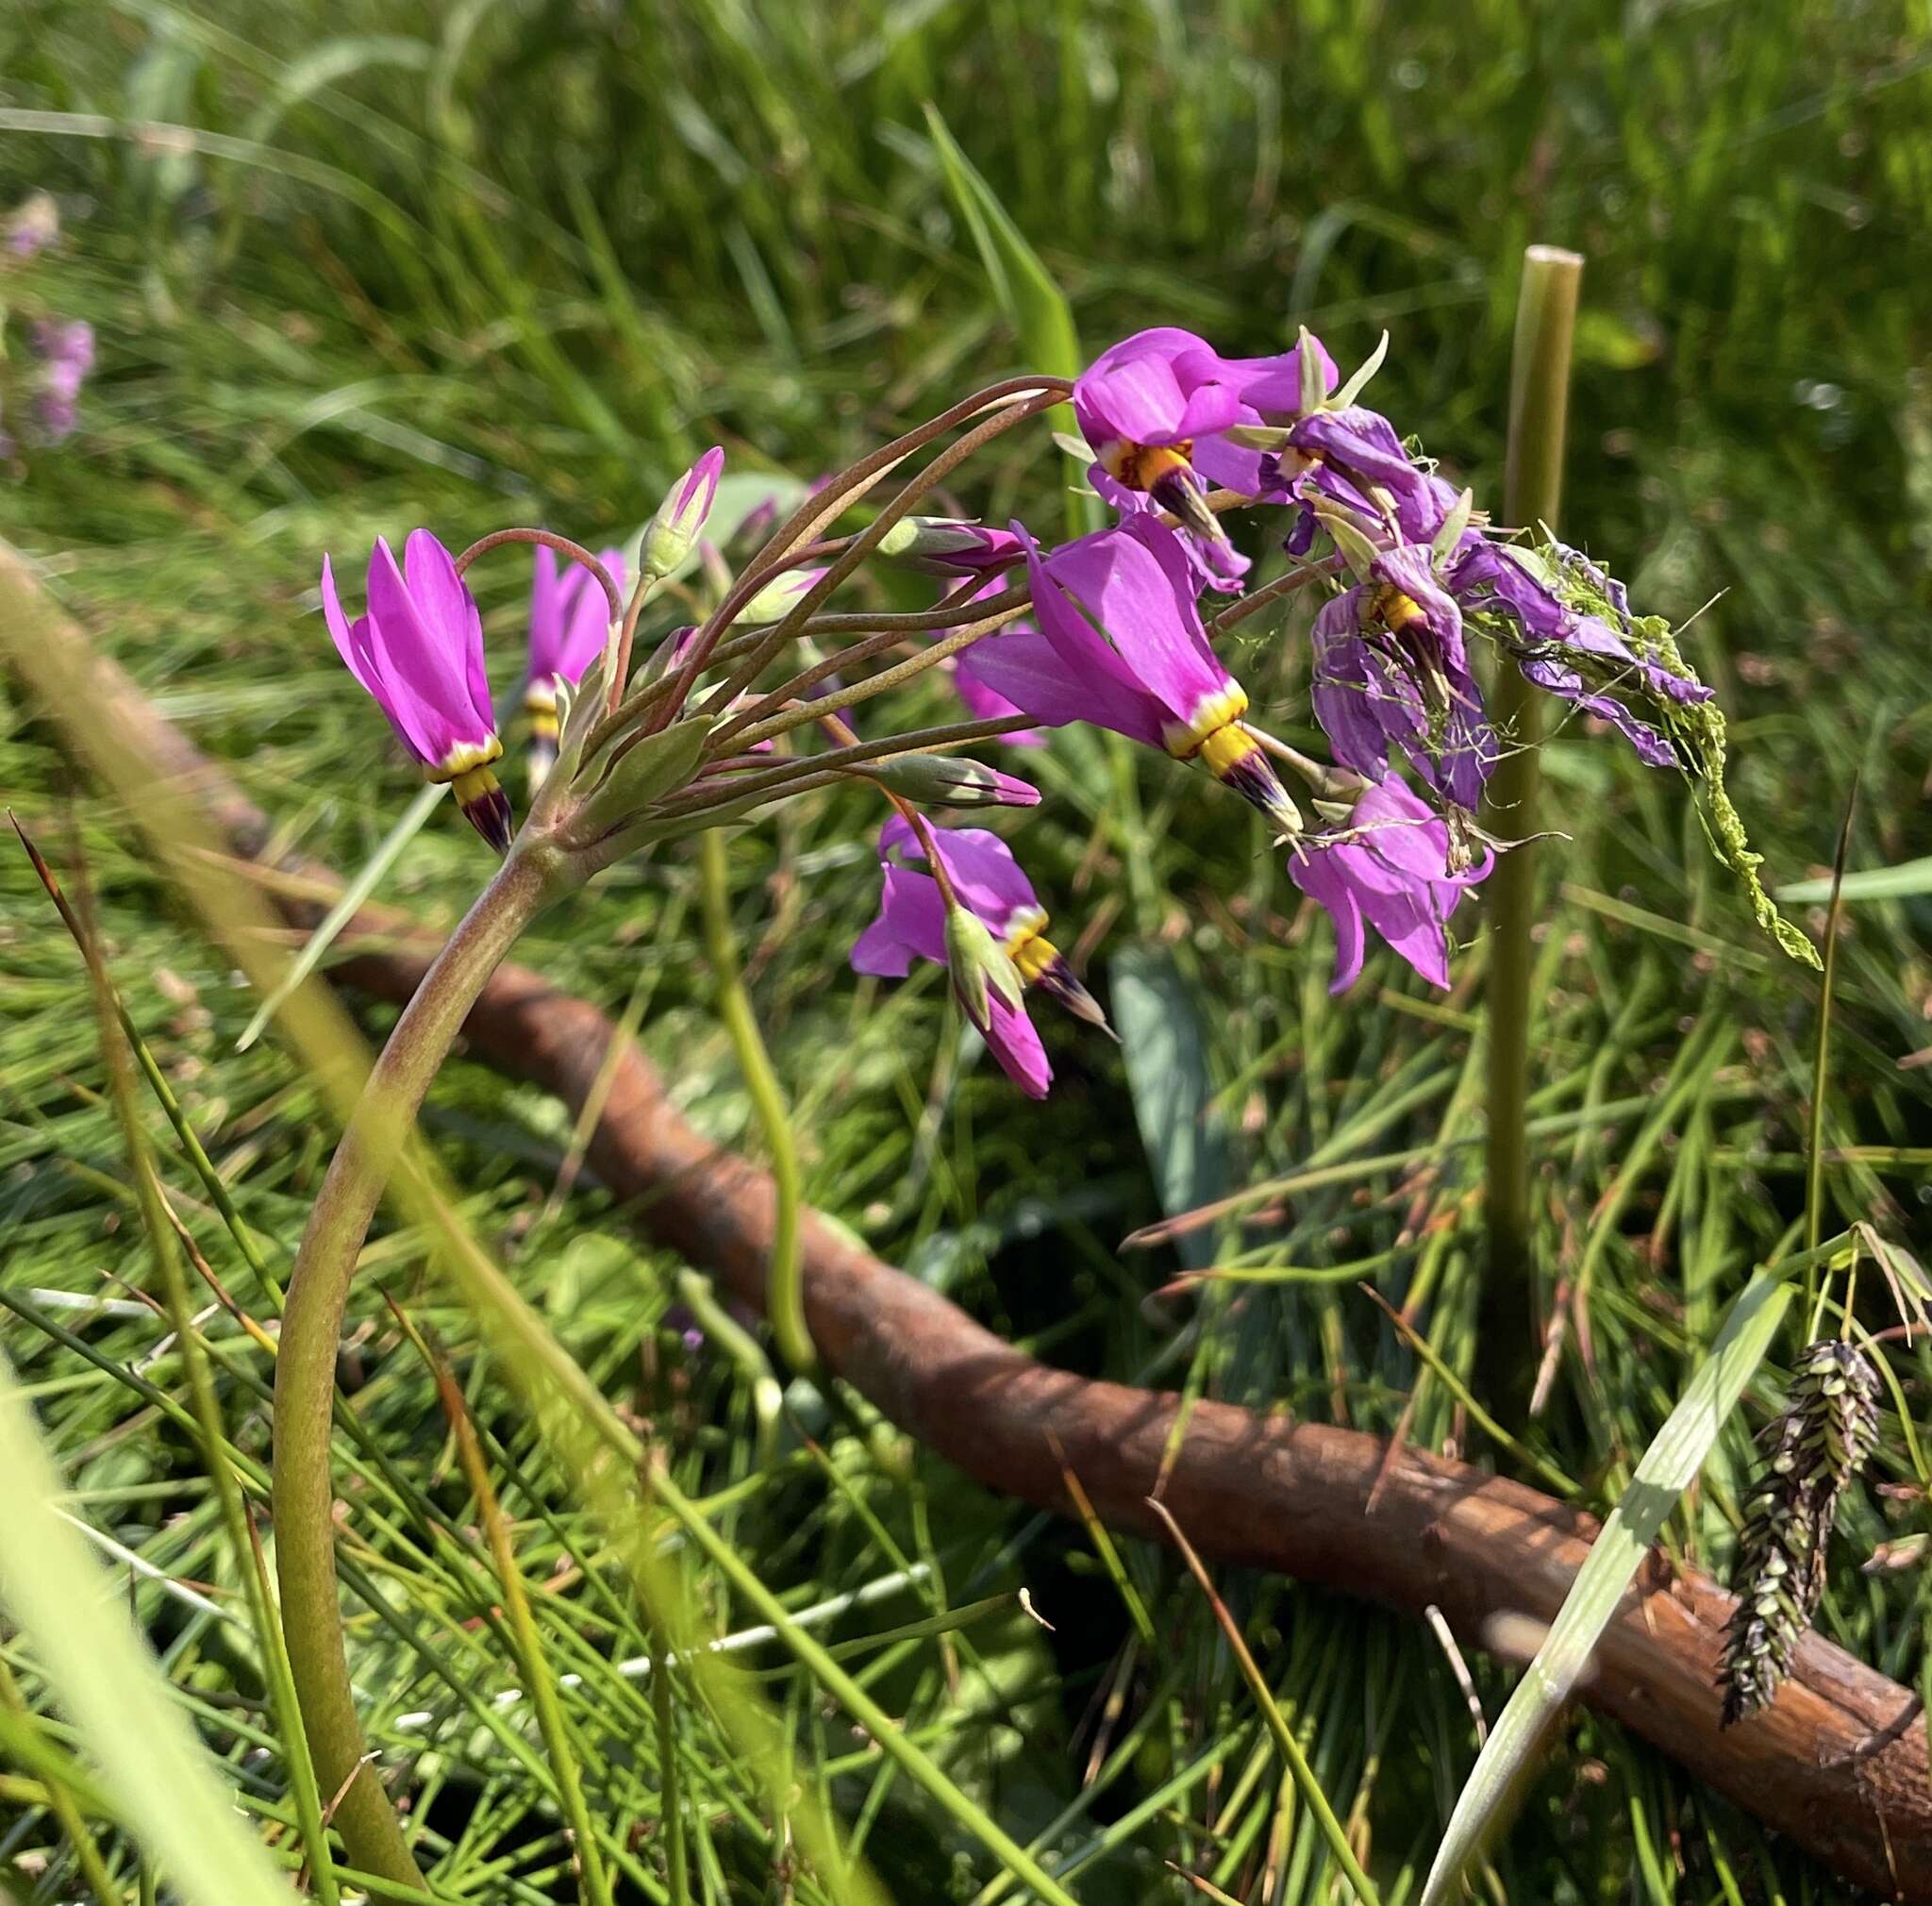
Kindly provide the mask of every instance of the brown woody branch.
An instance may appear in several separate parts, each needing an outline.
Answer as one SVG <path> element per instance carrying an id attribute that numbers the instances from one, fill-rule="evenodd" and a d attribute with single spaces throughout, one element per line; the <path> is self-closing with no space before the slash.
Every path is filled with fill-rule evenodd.
<path id="1" fill-rule="evenodd" d="M 1554 1618 L 1587 1551 L 1596 1522 L 1524 1486 L 1447 1459 L 1407 1448 L 1391 1463 L 1380 1439 L 1208 1401 L 1195 1405 L 1162 1497 L 1198 1549 L 1222 1563 L 1264 1567 L 1414 1614 L 1434 1603 L 1465 1644 L 1483 1647 L 1498 1615 Z M 1932 1804 L 1924 1720 L 1917 1696 L 1813 1633 L 1801 1645 L 1792 1677 L 1767 1712 L 1723 1731 L 1713 1687 L 1733 1599 L 1704 1574 L 1675 1569 L 1655 1553 L 1606 1633 L 1582 1699 L 1624 1723 L 1845 1878 L 1899 1900 L 1932 1901 Z M 1158 1541 L 1164 1534 L 1148 1505 L 1175 1417 L 1174 1397 L 1054 1371 L 1009 1346 L 941 1297 L 808 1213 L 803 1234 L 808 1321 L 825 1363 L 903 1429 L 987 1487 L 1066 1514 L 1063 1461 L 1110 1527 Z M 774 1200 L 766 1174 L 702 1139 L 672 1106 L 651 1063 L 634 1046 L 625 1053 L 590 1146 L 590 1163 L 616 1195 L 637 1202 L 641 1228 L 756 1306 L 761 1298 Z M 465 1028 L 472 1056 L 581 1109 L 615 1034 L 608 1018 L 533 971 L 509 964 L 490 983 Z M 241 856 L 260 853 L 269 824 L 225 773 L 158 715 L 115 664 L 92 659 L 99 694 L 144 742 L 157 774 L 186 783 Z M 363 945 L 331 970 L 336 981 L 398 1004 L 414 990 L 434 945 L 397 947 L 399 916 L 374 909 L 359 924 Z M 319 918 L 334 877 L 305 861 L 275 902 L 300 927 Z M 79 631 L 63 627 L 48 638 L 81 643 Z"/>

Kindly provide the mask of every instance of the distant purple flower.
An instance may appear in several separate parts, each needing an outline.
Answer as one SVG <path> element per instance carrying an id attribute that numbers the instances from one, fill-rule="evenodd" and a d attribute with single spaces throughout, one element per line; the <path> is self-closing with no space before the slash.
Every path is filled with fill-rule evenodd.
<path id="1" fill-rule="evenodd" d="M 560 560 L 547 544 L 536 544 L 534 554 L 534 570 L 529 618 L 529 686 L 532 707 L 544 694 L 555 709 L 554 685 L 558 679 L 575 686 L 603 651 L 610 620 L 608 601 L 593 575 L 577 561 Z M 608 547 L 598 557 L 622 594 L 625 587 L 625 569 L 622 550 Z"/>
<path id="2" fill-rule="evenodd" d="M 933 837 L 958 902 L 982 923 L 1015 966 L 1022 984 L 1042 988 L 1088 1023 L 1106 1026 L 1100 1010 L 1043 932 L 1048 920 L 1029 881 L 1000 837 L 981 829 L 934 828 Z M 894 855 L 924 862 L 926 851 L 916 830 L 902 817 L 894 817 L 883 829 L 878 846 L 885 878 L 879 914 L 856 942 L 849 957 L 855 971 L 878 977 L 905 978 L 915 959 L 947 964 L 946 906 L 933 876 L 902 863 Z M 1027 1012 L 989 990 L 985 1042 L 1010 1078 L 1032 1096 L 1044 1097 L 1053 1073 Z"/>
<path id="3" fill-rule="evenodd" d="M 448 551 L 429 530 L 418 528 L 406 541 L 405 567 L 399 567 L 385 539 L 377 539 L 367 572 L 367 612 L 349 624 L 338 596 L 329 558 L 324 558 L 321 589 L 325 624 L 345 664 L 381 707 L 397 736 L 432 781 L 452 783 L 465 817 L 499 853 L 508 852 L 512 834 L 511 809 L 490 765 L 503 754 L 491 710 L 479 612 Z"/>
<path id="4" fill-rule="evenodd" d="M 33 409 L 38 426 L 50 442 L 58 443 L 73 433 L 76 424 L 78 393 L 96 359 L 93 329 L 86 321 L 41 321 L 34 329 L 33 345 L 41 364 Z"/>
<path id="5" fill-rule="evenodd" d="M 1692 705 L 1711 699 L 1711 689 L 1632 646 L 1635 632 L 1624 590 L 1587 559 L 1559 543 L 1547 556 L 1485 542 L 1464 553 L 1449 574 L 1449 583 L 1467 612 L 1497 624 L 1525 679 L 1617 728 L 1647 765 L 1676 766 L 1677 753 L 1664 734 L 1641 720 L 1611 690 L 1636 691 L 1656 703 Z M 1603 614 L 1581 605 L 1593 597 Z"/>
<path id="6" fill-rule="evenodd" d="M 1021 526 L 1039 630 L 1008 631 L 984 639 L 962 653 L 959 670 L 1049 727 L 1085 721 L 1203 766 L 1291 832 L 1299 820 L 1264 751 L 1241 724 L 1248 698 L 1216 656 L 1199 616 L 1188 558 L 1175 535 L 1146 513 L 1043 555 Z"/>
<path id="7" fill-rule="evenodd" d="M 32 258 L 59 237 L 60 224 L 58 204 L 52 194 L 42 190 L 31 193 L 15 208 L 6 221 L 6 248 L 10 254 L 23 259 Z"/>
<path id="8" fill-rule="evenodd" d="M 1315 714 L 1341 764 L 1376 781 L 1388 774 L 1391 746 L 1400 747 L 1429 785 L 1466 811 L 1474 811 L 1496 752 L 1467 658 L 1460 610 L 1434 574 L 1428 547 L 1401 544 L 1375 557 L 1368 579 L 1324 604 L 1315 617 L 1312 698 Z"/>
<path id="9" fill-rule="evenodd" d="M 1290 873 L 1296 885 L 1331 913 L 1337 932 L 1337 959 L 1331 992 L 1343 992 L 1359 978 L 1365 953 L 1365 928 L 1371 928 L 1432 985 L 1449 987 L 1446 925 L 1464 894 L 1488 875 L 1493 860 L 1487 852 L 1478 865 L 1458 874 L 1449 871 L 1450 843 L 1446 824 L 1397 778 L 1391 777 L 1362 791 L 1349 817 L 1328 838 L 1306 837 L 1290 860 Z"/>
<path id="10" fill-rule="evenodd" d="M 556 757 L 558 734 L 557 688 L 559 682 L 575 686 L 604 649 L 610 620 L 609 603 L 596 578 L 581 564 L 566 559 L 560 571 L 558 557 L 547 544 L 536 544 L 529 621 L 529 656 L 525 698 L 531 727 L 530 768 L 533 784 L 541 785 Z M 608 547 L 598 558 L 622 594 L 626 583 L 622 550 Z"/>

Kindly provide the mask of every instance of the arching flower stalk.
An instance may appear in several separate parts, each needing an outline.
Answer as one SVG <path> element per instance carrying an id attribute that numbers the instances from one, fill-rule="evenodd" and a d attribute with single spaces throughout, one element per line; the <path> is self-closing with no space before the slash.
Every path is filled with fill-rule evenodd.
<path id="1" fill-rule="evenodd" d="M 478 989 L 542 909 L 622 858 L 862 778 L 896 808 L 880 839 L 881 909 L 852 954 L 860 970 L 891 978 L 937 961 L 999 1063 L 1027 1094 L 1044 1094 L 1052 1074 L 1025 1005 L 1039 992 L 1098 1029 L 1104 1014 L 1045 935 L 1045 909 L 1006 842 L 989 830 L 934 827 L 927 806 L 1032 807 L 1039 791 L 961 751 L 1078 722 L 1112 730 L 1239 794 L 1264 817 L 1279 868 L 1335 919 L 1338 988 L 1361 973 L 1371 928 L 1430 984 L 1450 983 L 1450 922 L 1492 863 L 1470 815 L 1494 751 L 1471 646 L 1486 640 L 1539 687 L 1624 732 L 1643 761 L 1690 767 L 1715 841 L 1784 945 L 1810 950 L 1772 911 L 1722 787 L 1723 723 L 1662 625 L 1636 616 L 1609 577 L 1560 544 L 1506 540 L 1358 395 L 1379 354 L 1344 384 L 1317 340 L 1264 358 L 1225 358 L 1193 334 L 1164 328 L 1121 342 L 1077 381 L 1020 377 L 981 390 L 824 480 L 746 557 L 742 530 L 720 553 L 700 539 L 723 460 L 714 450 L 677 481 L 651 521 L 627 602 L 608 561 L 546 530 L 500 530 L 455 560 L 427 529 L 409 535 L 400 566 L 381 541 L 370 561 L 366 612 L 350 622 L 324 560 L 323 611 L 339 652 L 427 777 L 452 782 L 464 813 L 505 860 L 398 1021 L 312 1213 L 293 1275 L 277 1364 L 275 1508 L 291 1654 L 324 1788 L 348 1785 L 338 1819 L 356 1863 L 408 1886 L 421 1883 L 364 1752 L 341 1649 L 329 1512 L 328 1435 L 335 1351 L 348 1279 L 397 1148 Z M 1249 566 L 1227 526 L 1253 510 L 1301 561 L 1292 580 L 1325 592 L 1314 617 L 1311 713 L 1333 754 L 1318 761 L 1277 740 L 1216 647 L 1202 591 L 1240 594 Z M 1095 456 L 1092 481 L 1119 520 L 1064 545 L 931 512 L 975 453 L 1071 398 Z M 506 541 L 538 542 L 527 706 L 548 761 L 519 829 L 492 768 L 502 752 L 468 564 Z M 951 592 L 924 610 L 886 610 L 849 586 L 873 558 L 939 572 Z M 953 669 L 973 718 L 925 720 L 918 677 Z M 1222 630 L 1289 593 L 1285 577 L 1222 613 Z M 1307 812 L 1287 792 L 1277 761 L 1307 785 Z M 915 462 L 880 503 L 872 493 Z"/>

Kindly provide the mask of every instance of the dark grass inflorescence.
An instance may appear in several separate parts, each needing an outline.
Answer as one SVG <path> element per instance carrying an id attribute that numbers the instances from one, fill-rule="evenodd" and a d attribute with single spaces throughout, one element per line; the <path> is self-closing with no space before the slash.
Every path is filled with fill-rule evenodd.
<path id="1" fill-rule="evenodd" d="M 1840 1496 L 1868 1462 L 1879 1439 L 1879 1379 L 1862 1352 L 1846 1339 L 1829 1339 L 1810 1345 L 1797 1363 L 1786 1409 L 1767 1426 L 1760 1442 L 1767 1458 L 1752 1495 L 1732 1574 L 1739 1603 L 1731 1620 L 1721 1684 L 1726 1728 L 1770 1703 L 1789 1672 L 1799 1640 L 1823 1597 L 1826 1577 L 1826 1551 Z"/>

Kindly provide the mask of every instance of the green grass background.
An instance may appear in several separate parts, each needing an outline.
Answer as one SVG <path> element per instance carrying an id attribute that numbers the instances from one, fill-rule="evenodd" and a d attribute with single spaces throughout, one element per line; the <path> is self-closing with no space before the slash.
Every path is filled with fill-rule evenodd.
<path id="1" fill-rule="evenodd" d="M 1375 395 L 1458 479 L 1498 488 L 1515 263 L 1525 242 L 1588 257 L 1565 528 L 1687 636 L 1736 724 L 1734 793 L 1777 880 L 1827 861 L 1856 772 L 1853 866 L 1932 852 L 1926 632 L 1932 557 L 1924 209 L 1932 200 L 1932 10 L 1922 4 L 50 5 L 0 17 L 0 201 L 44 186 L 61 198 L 58 252 L 1 276 L 14 375 L 30 318 L 85 316 L 100 337 L 80 435 L 4 476 L 0 527 L 171 716 L 228 762 L 287 839 L 353 868 L 380 839 L 411 788 L 326 642 L 312 594 L 319 556 L 431 523 L 454 545 L 507 521 L 541 521 L 594 543 L 634 527 L 698 449 L 723 440 L 736 467 L 810 478 L 973 385 L 1025 365 L 957 217 L 924 127 L 931 100 L 1069 296 L 1089 349 L 1145 324 L 1196 327 L 1230 352 L 1283 348 L 1306 322 L 1349 364 L 1391 333 Z M 1066 739 L 1039 765 L 1049 800 L 1024 828 L 1058 936 L 1114 1005 L 1123 1052 L 1050 1028 L 1062 1083 L 1044 1108 L 963 1065 L 940 988 L 871 992 L 842 967 L 872 902 L 871 813 L 856 795 L 791 808 L 731 844 L 741 927 L 760 1013 L 795 1105 L 811 1197 L 999 1329 L 1069 1364 L 1494 1454 L 1337 1266 L 1374 1279 L 1455 1369 L 1478 1368 L 1473 1150 L 1302 1197 L 1196 1260 L 1272 1274 L 1144 1303 L 1172 1254 L 1122 1254 L 1118 1238 L 1174 1205 L 1252 1180 L 1480 1132 L 1480 1066 L 1469 1064 L 1474 995 L 1442 1004 L 1383 963 L 1341 1002 L 1326 999 L 1326 927 L 1307 917 L 1257 827 L 1161 766 Z M 914 1565 L 925 1572 L 828 1630 L 867 1680 L 1010 1832 L 1040 1846 L 1086 1902 L 1199 1898 L 1170 1862 L 1245 1901 L 1341 1896 L 1262 1724 L 1185 1575 L 1149 1548 L 1123 1553 L 968 1488 L 874 1424 L 852 1396 L 802 1386 L 762 1467 L 752 1367 L 664 1322 L 677 1272 L 593 1184 L 550 1199 L 571 1134 L 554 1107 L 459 1063 L 431 1098 L 466 1213 L 608 1392 L 654 1424 L 687 1487 L 764 1578 L 803 1607 Z M 1707 859 L 1680 789 L 1566 731 L 1550 757 L 1539 1112 L 1624 1108 L 1548 1142 L 1537 1221 L 1547 1274 L 1581 1296 L 1544 1411 L 1527 1432 L 1588 1502 L 1610 1502 L 1753 1262 L 1797 1214 L 1815 984 L 1760 939 Z M 504 1492 L 625 1898 L 663 1898 L 655 1719 L 642 1685 L 609 1667 L 649 1650 L 590 1516 L 548 1464 L 418 1240 L 379 1236 L 353 1298 L 346 1370 L 369 1446 L 341 1452 L 352 1664 L 441 1893 L 486 1900 L 573 1898 L 553 1770 L 516 1710 L 491 1704 L 515 1682 L 475 1514 L 391 1293 L 454 1356 Z M 286 1768 L 231 1551 L 198 1452 L 137 1380 L 183 1393 L 158 1318 L 54 1307 L 152 1283 L 79 968 L 23 861 L 0 854 L 0 1231 L 8 1349 L 72 1495 L 238 1800 L 293 1864 Z M 301 1069 L 273 1043 L 233 1049 L 254 1005 L 51 730 L 0 688 L 0 775 L 8 797 L 70 869 L 83 854 L 110 958 L 136 1020 L 250 1221 L 291 1252 L 332 1142 Z M 1459 1689 L 1422 1629 L 1272 1579 L 1224 1585 L 1391 1902 L 1412 1898 L 1474 1748 Z M 1830 1899 L 1829 1881 L 1620 1730 L 1575 1721 L 1496 1861 L 1510 1899 Z M 1931 902 L 1923 893 L 1855 907 L 1842 954 L 1829 1137 L 1869 1147 L 1826 1174 L 1837 1209 L 1924 1236 Z M 679 1099 L 708 1131 L 754 1145 L 704 964 L 683 855 L 622 871 L 545 922 L 528 956 L 615 1013 L 633 1002 Z M 991 1898 L 996 1870 L 955 1824 L 885 1772 L 779 1648 L 752 1651 L 818 1786 L 899 1899 Z M 677 1689 L 674 1744 L 693 1844 L 693 1886 L 707 1899 L 840 1897 L 837 1880 L 801 1867 L 759 1779 L 690 1689 Z M 1859 1573 L 1873 1547 L 1926 1527 L 1923 1478 L 1891 1417 L 1821 1625 L 1915 1683 L 1924 1671 L 1922 1570 Z M 0 1870 L 24 1900 L 75 1897 L 70 1851 L 31 1782 L 0 1791 Z M 1781 1392 L 1769 1369 L 1673 1528 L 1679 1550 L 1721 1561 L 1753 1423 Z M 453 920 L 480 876 L 475 844 L 446 814 L 409 848 L 387 892 Z M 962 501 L 1052 519 L 1058 454 L 1024 433 L 1002 440 Z M 266 1358 L 219 1314 L 207 1335 L 234 1447 L 266 1452 Z M 1306 720 L 1302 623 L 1244 631 L 1239 669 L 1291 732 Z M 238 1297 L 262 1299 L 157 1118 L 164 1177 L 184 1223 Z M 492 558 L 475 575 L 506 684 L 527 575 Z M 1 1653 L 42 1738 L 69 1747 L 27 1636 Z M 971 1606 L 1024 1583 L 1056 1629 Z M 106 1858 L 135 1898 L 134 1848 L 103 1824 Z M 703 1618 L 745 1625 L 703 1575 Z M 1924 1357 L 1891 1346 L 1922 1412 Z"/>

